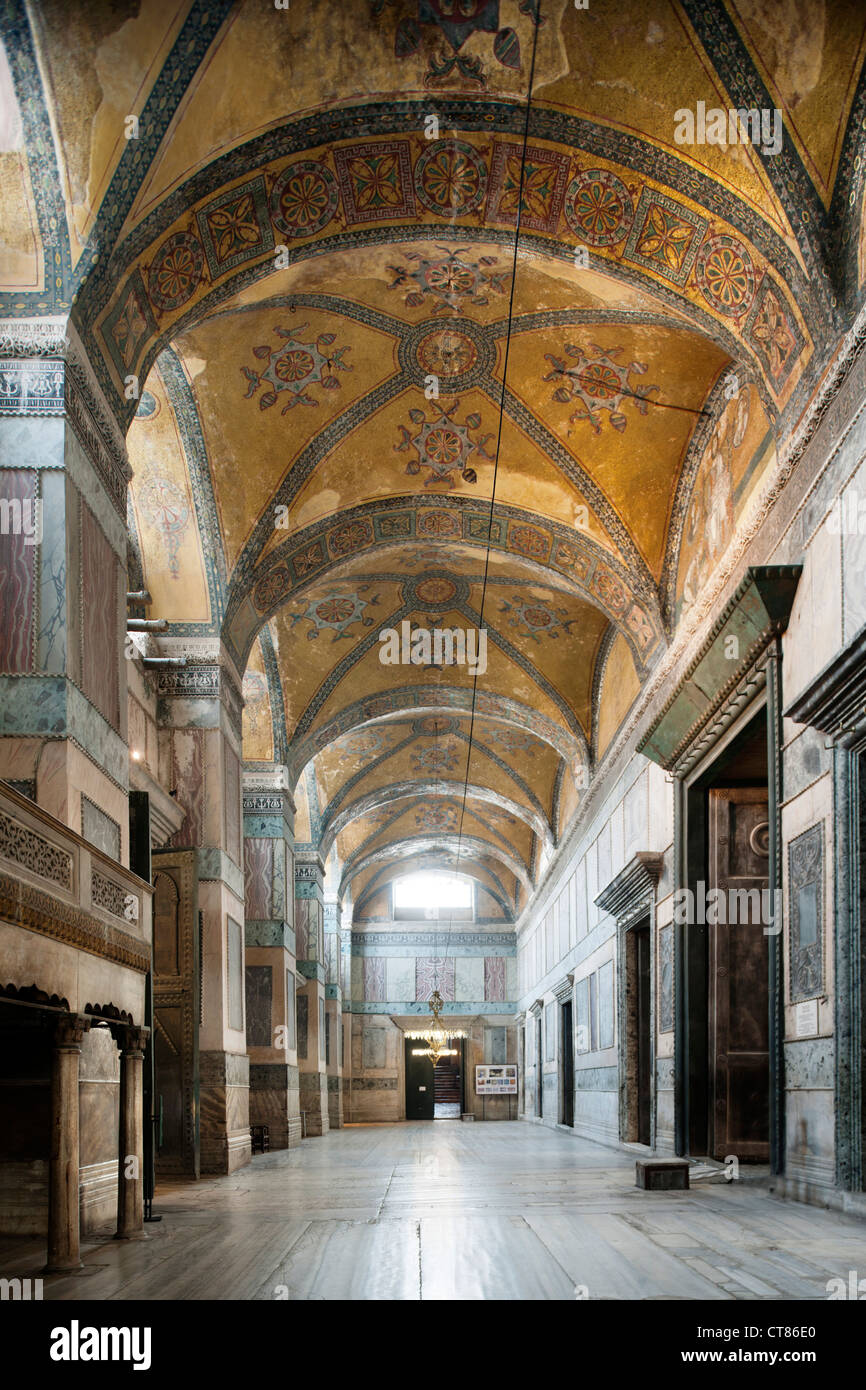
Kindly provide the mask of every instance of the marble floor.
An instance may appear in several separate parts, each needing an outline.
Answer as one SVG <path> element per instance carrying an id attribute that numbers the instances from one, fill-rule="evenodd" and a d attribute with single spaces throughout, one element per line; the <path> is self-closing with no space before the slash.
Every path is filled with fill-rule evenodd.
<path id="1" fill-rule="evenodd" d="M 232 1176 L 162 1184 L 154 1207 L 164 1219 L 147 1227 L 147 1240 L 128 1244 L 92 1237 L 83 1243 L 84 1272 L 45 1280 L 45 1299 L 436 1300 L 827 1299 L 827 1280 L 866 1268 L 866 1221 L 771 1197 L 754 1181 L 725 1183 L 701 1168 L 689 1193 L 646 1193 L 634 1186 L 634 1156 L 527 1123 L 472 1124 L 446 1120 L 396 1125 L 351 1126 L 288 1151 L 262 1155 Z M 37 1274 L 45 1254 L 41 1242 L 0 1239 L 0 1274 Z"/>

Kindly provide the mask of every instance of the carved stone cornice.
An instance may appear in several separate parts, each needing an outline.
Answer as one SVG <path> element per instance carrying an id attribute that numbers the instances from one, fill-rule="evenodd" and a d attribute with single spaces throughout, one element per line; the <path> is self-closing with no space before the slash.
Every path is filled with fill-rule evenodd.
<path id="1" fill-rule="evenodd" d="M 731 699 L 767 647 L 787 626 L 802 565 L 751 566 L 717 618 L 649 730 L 637 743 L 637 750 L 667 770 L 682 771 L 696 762 L 696 746 L 713 720 L 726 705 L 730 709 Z"/>
<path id="2" fill-rule="evenodd" d="M 4 373 L 8 389 L 1 406 L 5 413 L 31 415 L 65 415 L 99 477 L 115 509 L 125 521 L 127 485 L 131 475 L 123 431 L 111 410 L 92 370 L 76 330 L 67 317 L 49 317 L 42 319 L 0 320 L 0 357 L 4 358 Z"/>
<path id="3" fill-rule="evenodd" d="M 225 710 L 230 726 L 239 740 L 242 735 L 242 715 L 244 704 L 241 692 L 241 683 L 234 666 L 221 647 L 211 641 L 204 645 L 193 639 L 176 639 L 170 637 L 159 641 L 159 655 L 186 658 L 186 665 L 158 669 L 156 676 L 156 689 L 159 700 L 189 699 L 196 700 L 218 700 Z"/>
<path id="4" fill-rule="evenodd" d="M 556 1000 L 561 1003 L 570 999 L 573 991 L 574 981 L 574 974 L 570 973 L 563 978 L 558 984 L 554 986 L 552 991 Z"/>
<path id="5" fill-rule="evenodd" d="M 142 942 L 128 933 L 27 883 L 0 873 L 0 918 L 13 925 L 19 926 L 142 973 L 150 970 L 150 952 Z"/>
<path id="6" fill-rule="evenodd" d="M 0 356 L 18 358 L 53 357 L 63 357 L 69 345 L 68 329 L 70 320 L 65 316 L 47 316 L 38 318 L 0 320 Z"/>
<path id="7" fill-rule="evenodd" d="M 243 774 L 243 810 L 245 815 L 269 813 L 281 813 L 291 827 L 296 808 L 288 783 L 288 770 L 283 764 L 252 764 L 245 762 Z"/>
<path id="8" fill-rule="evenodd" d="M 852 752 L 860 752 L 866 749 L 866 625 L 853 639 L 814 679 L 810 684 L 785 710 L 785 715 L 798 723 L 805 724 L 827 733 L 843 747 Z"/>
<path id="9" fill-rule="evenodd" d="M 245 790 L 243 797 L 243 811 L 245 815 L 269 813 L 281 813 L 287 820 L 294 814 L 295 806 L 290 794 L 285 791 L 265 791 Z"/>
<path id="10" fill-rule="evenodd" d="M 647 904 L 652 902 L 657 884 L 663 870 L 664 855 L 640 850 L 595 898 L 595 903 L 604 911 L 615 917 L 620 925 L 626 923 L 639 914 L 646 911 Z"/>
<path id="11" fill-rule="evenodd" d="M 544 1005 L 543 1003 L 543 999 L 536 999 L 529 1007 L 528 1012 L 536 1019 L 542 1015 Z"/>
<path id="12" fill-rule="evenodd" d="M 295 876 L 296 880 L 310 881 L 316 879 L 322 881 L 324 877 L 325 866 L 320 856 L 316 850 L 298 850 L 295 855 Z"/>

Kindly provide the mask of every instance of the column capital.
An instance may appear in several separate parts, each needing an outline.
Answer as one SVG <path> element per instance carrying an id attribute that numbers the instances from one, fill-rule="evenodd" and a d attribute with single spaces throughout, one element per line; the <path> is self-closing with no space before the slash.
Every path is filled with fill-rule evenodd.
<path id="1" fill-rule="evenodd" d="M 310 881 L 315 880 L 322 886 L 324 879 L 325 867 L 322 858 L 317 850 L 297 849 L 295 855 L 295 874 L 296 882 L 304 880 Z"/>
<path id="2" fill-rule="evenodd" d="M 151 1029 L 138 1025 L 114 1025 L 112 1029 L 112 1033 L 119 1048 L 122 1056 L 143 1056 Z"/>
<path id="3" fill-rule="evenodd" d="M 92 1020 L 86 1015 L 69 1013 L 60 1015 L 56 1020 L 54 1033 L 53 1046 L 55 1051 L 79 1052 L 84 1035 L 90 1029 Z"/>

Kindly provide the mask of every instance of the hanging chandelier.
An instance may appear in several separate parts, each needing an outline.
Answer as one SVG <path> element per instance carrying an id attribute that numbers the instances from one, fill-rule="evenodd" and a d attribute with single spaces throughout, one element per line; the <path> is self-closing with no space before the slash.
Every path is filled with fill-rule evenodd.
<path id="1" fill-rule="evenodd" d="M 457 1049 L 448 1046 L 450 1040 L 456 1038 L 462 1039 L 467 1036 L 464 1030 L 456 1028 L 447 1028 L 440 1017 L 444 1002 L 437 988 L 430 997 L 432 1015 L 426 1028 L 422 1030 L 409 1030 L 405 1035 L 408 1039 L 423 1041 L 427 1046 L 412 1049 L 412 1056 L 428 1056 L 435 1067 L 443 1056 L 457 1056 Z"/>

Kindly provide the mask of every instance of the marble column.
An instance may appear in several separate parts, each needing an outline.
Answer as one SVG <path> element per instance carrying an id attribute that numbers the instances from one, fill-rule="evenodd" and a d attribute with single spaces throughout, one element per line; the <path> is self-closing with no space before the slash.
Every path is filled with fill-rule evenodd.
<path id="1" fill-rule="evenodd" d="M 324 867 L 317 851 L 297 851 L 295 858 L 295 920 L 299 976 L 305 981 L 298 992 L 298 1056 L 301 1110 L 305 1113 L 306 1136 L 316 1136 L 326 1134 L 330 1127 L 325 1033 L 326 1021 L 325 1003 L 326 977 L 324 958 Z"/>
<path id="2" fill-rule="evenodd" d="M 327 1080 L 329 1127 L 333 1129 L 343 1127 L 343 1078 L 341 960 L 341 904 L 334 896 L 326 893 L 324 905 L 325 989 L 326 1038 L 325 1055 Z"/>
<path id="3" fill-rule="evenodd" d="M 143 1059 L 149 1029 L 141 1027 L 118 1026 L 115 1035 L 120 1047 L 119 1128 L 119 1159 L 116 1239 L 139 1239 L 143 1237 L 143 1180 L 144 1140 Z"/>
<path id="4" fill-rule="evenodd" d="M 130 473 L 123 432 L 109 407 L 68 318 L 0 320 L 0 351 L 5 386 L 0 401 L 0 572 L 10 576 L 16 600 L 0 609 L 0 706 L 3 710 L 3 736 L 0 740 L 0 775 L 69 827 L 124 863 L 128 863 L 127 663 L 124 658 L 127 576 L 126 495 Z"/>
<path id="5" fill-rule="evenodd" d="M 46 1273 L 64 1273 L 81 1268 L 80 1248 L 79 1177 L 79 1065 L 82 1040 L 92 1021 L 84 1015 L 68 1014 L 58 1018 L 55 1029 L 52 1059 L 49 1182 L 48 1249 Z"/>
<path id="6" fill-rule="evenodd" d="M 297 971 L 294 920 L 294 805 L 289 789 L 287 768 L 279 764 L 256 763 L 244 766 L 245 955 L 248 1053 L 250 1060 L 250 1125 L 268 1125 L 270 1149 L 296 1147 L 302 1140 L 300 1110 L 296 1018 Z"/>
<path id="7" fill-rule="evenodd" d="M 230 654 L 216 638 L 159 638 L 158 655 L 184 658 L 187 665 L 166 667 L 157 673 L 160 781 L 174 790 L 185 815 L 183 825 L 171 838 L 172 848 L 195 850 L 198 874 L 198 903 L 202 924 L 202 1019 L 199 1038 L 200 1150 L 202 1173 L 229 1173 L 250 1161 L 249 1077 L 244 1000 L 244 891 L 242 823 L 241 680 Z"/>

